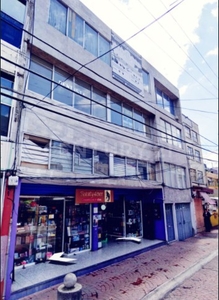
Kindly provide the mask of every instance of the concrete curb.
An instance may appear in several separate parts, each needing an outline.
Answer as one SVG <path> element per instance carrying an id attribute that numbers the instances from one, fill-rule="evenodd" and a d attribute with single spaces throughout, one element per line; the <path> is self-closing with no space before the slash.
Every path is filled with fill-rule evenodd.
<path id="1" fill-rule="evenodd" d="M 155 289 L 139 300 L 161 300 L 171 291 L 181 284 L 182 282 L 190 277 L 199 270 L 206 264 L 216 257 L 217 255 L 218 257 L 218 250 L 216 250 L 206 257 L 202 259 L 197 263 L 192 266 L 175 277 L 170 279 L 166 282 Z"/>

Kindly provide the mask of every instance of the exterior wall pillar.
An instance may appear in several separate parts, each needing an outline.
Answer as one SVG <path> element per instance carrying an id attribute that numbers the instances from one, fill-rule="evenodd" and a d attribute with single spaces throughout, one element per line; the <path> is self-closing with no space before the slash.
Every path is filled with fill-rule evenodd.
<path id="1" fill-rule="evenodd" d="M 6 282 L 5 295 L 5 299 L 10 299 L 11 290 L 11 286 L 14 279 L 14 256 L 16 240 L 17 221 L 18 215 L 19 201 L 21 184 L 21 180 L 19 179 L 18 185 L 14 190 L 14 199 L 10 202 L 12 203 L 11 212 L 12 218 L 10 230 L 10 242 L 8 251 L 7 264 Z"/>

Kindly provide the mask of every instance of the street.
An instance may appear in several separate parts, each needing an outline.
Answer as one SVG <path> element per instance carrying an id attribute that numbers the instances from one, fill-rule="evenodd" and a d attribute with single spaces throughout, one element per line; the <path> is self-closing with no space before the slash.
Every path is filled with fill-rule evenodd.
<path id="1" fill-rule="evenodd" d="M 193 299 L 205 300 L 210 299 L 214 300 L 218 299 L 218 256 L 208 263 L 201 269 L 188 279 L 184 281 L 181 285 L 167 295 L 164 299 L 168 300 L 171 299 L 177 300 L 178 299 L 195 300 Z"/>
<path id="2" fill-rule="evenodd" d="M 194 265 L 211 256 L 218 251 L 218 229 L 214 229 L 211 233 L 202 233 L 183 242 L 177 241 L 169 245 L 163 246 L 109 266 L 105 268 L 94 271 L 84 276 L 78 277 L 78 283 L 82 284 L 82 300 L 139 300 L 148 295 L 150 300 L 150 294 L 158 287 L 174 278 L 189 269 Z M 210 260 L 197 272 L 178 286 L 175 290 L 161 298 L 155 299 L 186 299 L 213 300 L 217 299 L 218 291 L 218 257 L 214 255 L 214 258 Z M 47 289 L 20 299 L 22 300 L 56 300 L 58 284 Z"/>

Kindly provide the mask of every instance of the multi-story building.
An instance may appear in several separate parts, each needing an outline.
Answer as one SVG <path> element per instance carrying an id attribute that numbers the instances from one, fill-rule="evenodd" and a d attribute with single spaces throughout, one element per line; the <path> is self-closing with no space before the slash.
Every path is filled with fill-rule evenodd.
<path id="1" fill-rule="evenodd" d="M 11 208 L 10 242 L 6 258 L 7 270 L 3 271 L 2 283 L 7 276 L 6 294 L 10 292 L 11 270 L 23 264 L 32 264 L 48 259 L 56 252 L 67 252 L 89 250 L 97 250 L 119 237 L 132 237 L 165 241 L 183 240 L 193 235 L 195 226 L 193 211 L 188 161 L 178 89 L 110 29 L 78 0 L 39 0 L 33 1 L 3 0 L 1 16 L 3 24 L 1 41 L 2 49 L 2 71 L 1 76 L 5 89 L 1 94 L 9 99 L 4 105 L 5 113 L 4 125 L 7 141 L 11 141 L 16 153 L 9 167 L 12 178 L 9 184 L 5 180 L 5 188 L 13 190 L 13 209 Z M 197 157 L 199 148 L 195 147 Z"/>
<path id="2" fill-rule="evenodd" d="M 204 230 L 204 226 L 203 213 L 204 208 L 207 203 L 211 202 L 209 195 L 213 193 L 212 189 L 208 188 L 207 179 L 205 175 L 205 165 L 203 161 L 202 150 L 199 131 L 198 125 L 193 121 L 186 116 L 182 114 L 182 118 L 185 134 L 185 138 L 187 155 L 189 172 L 190 176 L 190 180 L 192 195 L 194 200 L 195 218 L 196 223 L 195 226 L 196 233 Z"/>

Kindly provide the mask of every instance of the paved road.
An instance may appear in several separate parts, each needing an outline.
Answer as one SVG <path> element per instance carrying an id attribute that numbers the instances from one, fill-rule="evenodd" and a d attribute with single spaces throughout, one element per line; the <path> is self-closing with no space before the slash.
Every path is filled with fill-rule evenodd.
<path id="1" fill-rule="evenodd" d="M 178 299 L 182 300 L 186 299 L 187 300 L 192 300 L 196 299 L 203 300 L 214 300 L 218 299 L 218 256 L 208 263 L 201 269 L 188 279 L 183 282 L 180 286 L 173 291 L 168 294 L 164 299 L 167 300 L 172 300 L 170 299 L 178 300 Z"/>
<path id="2" fill-rule="evenodd" d="M 82 300 L 131 300 L 150 299 L 163 299 L 166 294 L 154 294 L 152 293 L 181 274 L 191 270 L 193 266 L 198 264 L 204 260 L 208 263 L 210 256 L 212 260 L 218 252 L 218 230 L 217 229 L 209 233 L 203 233 L 188 239 L 182 242 L 177 241 L 172 243 L 141 254 L 80 277 L 79 276 L 78 281 L 82 286 Z M 205 267 L 197 273 L 204 280 L 210 280 L 207 287 L 200 281 L 198 277 L 190 282 L 185 281 L 182 286 L 174 291 L 165 299 L 184 300 L 196 299 L 213 300 L 217 299 L 218 290 L 216 269 L 213 269 L 215 260 L 210 264 L 211 268 Z M 57 300 L 57 285 L 23 298 L 22 300 Z M 182 292 L 188 292 L 188 294 L 180 296 Z"/>

